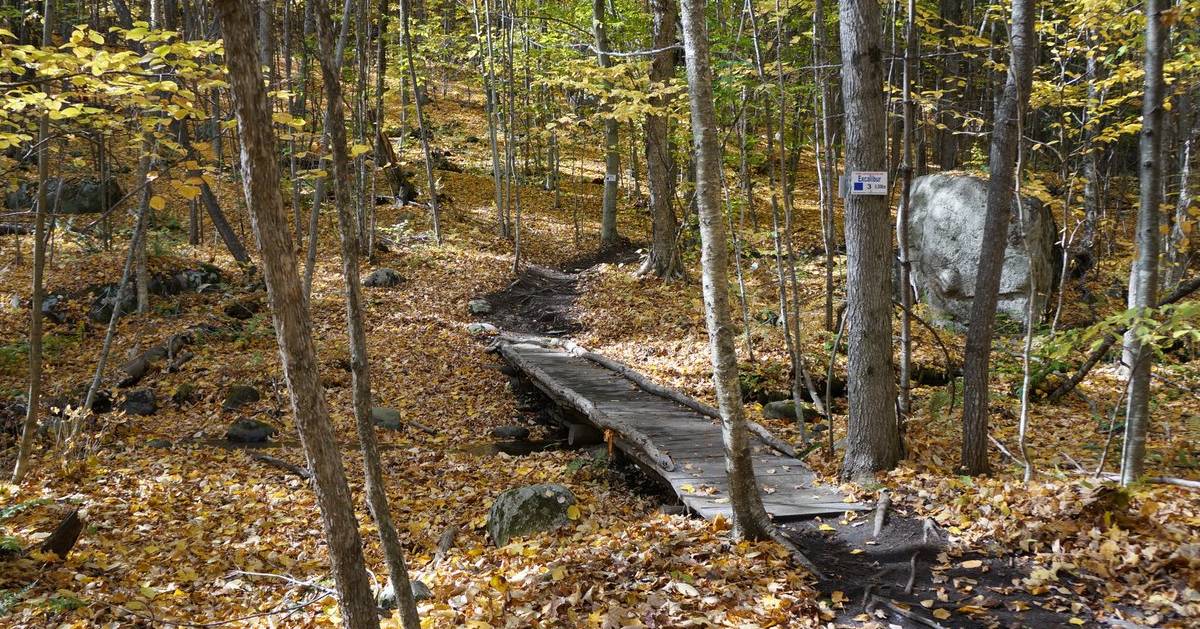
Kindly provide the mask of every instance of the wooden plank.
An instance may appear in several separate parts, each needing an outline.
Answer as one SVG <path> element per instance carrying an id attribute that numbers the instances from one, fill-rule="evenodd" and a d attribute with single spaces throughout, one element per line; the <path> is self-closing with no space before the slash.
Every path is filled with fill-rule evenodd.
<path id="1" fill-rule="evenodd" d="M 545 392 L 558 402 L 586 415 L 597 412 L 635 430 L 677 464 L 670 472 L 657 465 L 645 466 L 665 482 L 693 512 L 707 518 L 731 514 L 724 460 L 724 447 L 720 426 L 710 417 L 667 398 L 641 389 L 635 382 L 574 354 L 530 343 L 510 343 L 501 350 L 519 354 L 521 363 L 532 368 L 519 367 Z M 843 502 L 841 494 L 833 488 L 811 486 L 816 478 L 802 462 L 764 445 L 752 447 L 756 482 L 763 491 L 763 503 L 768 513 L 777 518 L 810 517 L 816 515 L 836 515 L 848 510 L 867 509 L 864 505 Z M 618 438 L 614 444 L 644 464 L 644 453 L 638 446 Z M 695 493 L 696 488 L 707 493 Z"/>

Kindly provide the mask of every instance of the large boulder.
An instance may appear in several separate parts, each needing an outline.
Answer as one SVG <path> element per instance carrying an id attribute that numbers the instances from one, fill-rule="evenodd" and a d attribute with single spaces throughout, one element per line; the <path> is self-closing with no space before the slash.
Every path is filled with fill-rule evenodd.
<path id="1" fill-rule="evenodd" d="M 490 510 L 487 521 L 487 532 L 497 547 L 506 545 L 512 538 L 551 530 L 569 522 L 568 509 L 577 502 L 573 493 L 566 486 L 555 484 L 538 484 L 509 489 L 498 496 Z"/>
<path id="2" fill-rule="evenodd" d="M 933 308 L 943 322 L 963 326 L 969 321 L 985 221 L 988 180 L 967 174 L 951 172 L 917 177 L 912 184 L 909 223 L 912 281 L 919 299 Z M 1009 226 L 996 311 L 1024 323 L 1028 304 L 1030 284 L 1034 289 L 1033 317 L 1040 317 L 1054 281 L 1054 249 L 1056 230 L 1050 211 L 1034 198 L 1022 197 L 1019 210 L 1015 202 Z"/>
<path id="3" fill-rule="evenodd" d="M 91 214 L 103 212 L 117 203 L 123 196 L 123 192 L 115 178 L 110 178 L 102 185 L 98 179 L 63 180 L 59 178 L 53 178 L 47 181 L 47 209 L 56 214 Z M 5 206 L 12 210 L 31 209 L 36 199 L 38 187 L 36 182 L 25 182 L 6 196 Z"/>

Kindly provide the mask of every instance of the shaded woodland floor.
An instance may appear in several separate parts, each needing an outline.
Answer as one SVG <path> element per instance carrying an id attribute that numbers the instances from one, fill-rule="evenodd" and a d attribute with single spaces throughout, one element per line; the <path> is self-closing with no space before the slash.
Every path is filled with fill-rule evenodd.
<path id="1" fill-rule="evenodd" d="M 513 292 L 511 244 L 496 235 L 486 148 L 479 100 L 454 94 L 431 103 L 434 140 L 465 172 L 438 171 L 446 195 L 443 245 L 432 245 L 421 208 L 376 208 L 389 248 L 363 269 L 394 268 L 406 279 L 399 287 L 366 289 L 365 304 L 376 402 L 399 410 L 404 420 L 432 428 L 380 432 L 389 496 L 413 574 L 433 591 L 419 609 L 431 626 L 804 626 L 889 622 L 863 610 L 862 587 L 879 577 L 879 593 L 947 626 L 1098 624 L 1121 618 L 1138 624 L 1187 626 L 1200 617 L 1200 503 L 1184 489 L 1149 485 L 1121 493 L 1090 479 L 1105 444 L 1108 412 L 1122 393 L 1111 370 L 1098 369 L 1075 399 L 1033 407 L 1030 448 L 1039 476 L 1026 486 L 1015 463 L 994 450 L 992 478 L 957 477 L 958 403 L 945 387 L 919 387 L 907 430 L 908 459 L 876 485 L 843 487 L 861 500 L 872 501 L 881 485 L 893 489 L 893 521 L 875 546 L 861 534 L 864 516 L 791 526 L 789 531 L 841 580 L 819 584 L 771 544 L 732 541 L 727 526 L 659 512 L 659 499 L 585 452 L 550 449 L 514 457 L 489 447 L 493 427 L 526 424 L 537 441 L 551 437 L 506 389 L 507 378 L 469 330 L 468 300 L 498 294 L 497 322 L 510 326 L 538 313 L 534 331 L 567 331 L 584 346 L 621 360 L 664 383 L 712 404 L 696 253 L 685 256 L 690 280 L 671 284 L 635 278 L 636 255 L 596 255 L 600 186 L 589 183 L 602 167 L 585 149 L 563 147 L 572 176 L 556 209 L 552 192 L 525 186 L 522 243 L 529 263 L 581 273 L 569 281 L 552 274 L 528 275 Z M 216 447 L 238 416 L 254 417 L 281 430 L 270 455 L 301 465 L 304 460 L 288 416 L 269 313 L 235 321 L 224 313 L 229 302 L 262 298 L 256 282 L 244 278 L 216 243 L 190 248 L 177 224 L 163 220 L 152 237 L 152 270 L 180 269 L 212 261 L 227 279 L 217 292 L 154 298 L 151 313 L 123 318 L 114 356 L 125 357 L 205 323 L 216 330 L 190 348 L 197 356 L 178 373 L 152 372 L 139 386 L 153 388 L 160 406 L 156 415 L 102 414 L 85 451 L 72 456 L 40 448 L 29 480 L 20 487 L 0 486 L 0 527 L 6 546 L 29 547 L 73 508 L 81 508 L 88 525 L 70 558 L 60 562 L 37 552 L 0 557 L 0 620 L 15 627 L 231 622 L 251 626 L 323 626 L 339 620 L 333 600 L 272 574 L 304 581 L 326 579 L 326 557 L 312 493 L 302 479 L 254 460 L 245 449 Z M 354 440 L 335 220 L 325 216 L 312 306 L 323 380 L 356 496 L 361 496 L 362 470 Z M 791 439 L 796 427 L 761 417 L 761 401 L 788 386 L 782 334 L 769 320 L 776 301 L 765 198 L 759 228 L 744 232 L 754 362 L 739 339 L 751 416 Z M 1169 357 L 1161 372 L 1175 384 L 1156 383 L 1151 465 L 1158 474 L 1197 478 L 1200 370 Z M 513 484 L 564 483 L 579 497 L 582 516 L 571 528 L 494 548 L 482 529 L 492 498 Z M 50 398 L 67 395 L 90 374 L 104 332 L 69 303 L 70 323 L 49 326 L 46 382 Z M 28 295 L 28 265 L 14 263 L 17 236 L 0 239 L 1 392 L 14 398 L 25 385 L 19 340 L 28 328 L 24 310 L 8 305 Z M 50 290 L 78 291 L 95 278 L 119 278 L 123 251 L 88 253 L 82 240 L 60 231 L 46 281 Z M 1014 449 L 1020 338 L 998 339 L 993 422 L 996 439 Z M 814 373 L 824 373 L 829 334 L 823 331 L 821 258 L 800 259 L 806 356 Z M 926 517 L 938 525 L 940 550 L 920 553 L 914 596 L 900 595 Z M 1071 295 L 1062 320 L 1072 326 L 1121 306 L 1118 297 L 1090 306 Z M 917 329 L 916 360 L 931 370 L 944 370 L 946 360 L 930 332 Z M 628 198 L 622 201 L 620 229 L 636 241 L 648 232 L 648 217 Z M 236 414 L 220 409 L 225 390 L 250 383 L 265 395 Z M 378 585 L 387 574 L 364 503 L 357 513 Z M 800 180 L 797 225 L 816 225 L 811 180 Z M 806 460 L 832 484 L 840 454 L 820 448 Z M 1089 286 L 1094 294 L 1125 272 L 1114 255 Z M 440 561 L 433 559 L 438 538 L 451 525 L 462 530 L 453 549 Z M 816 252 L 820 235 L 805 228 L 792 236 L 799 251 Z M 225 208 L 241 208 L 233 181 L 217 190 Z M 185 382 L 195 386 L 194 401 L 177 404 L 170 398 Z M 833 440 L 841 439 L 846 423 L 835 404 Z M 954 363 L 961 339 L 941 331 Z M 417 149 L 408 141 L 402 153 L 414 164 Z M 9 466 L 13 452 L 6 441 L 0 463 Z"/>

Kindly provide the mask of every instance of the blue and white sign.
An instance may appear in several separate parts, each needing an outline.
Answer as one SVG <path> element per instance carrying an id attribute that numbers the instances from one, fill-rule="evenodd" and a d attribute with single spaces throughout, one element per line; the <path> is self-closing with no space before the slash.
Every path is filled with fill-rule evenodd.
<path id="1" fill-rule="evenodd" d="M 887 178 L 887 173 L 880 171 L 856 171 L 851 174 L 849 190 L 851 195 L 881 196 L 886 196 L 888 187 Z"/>

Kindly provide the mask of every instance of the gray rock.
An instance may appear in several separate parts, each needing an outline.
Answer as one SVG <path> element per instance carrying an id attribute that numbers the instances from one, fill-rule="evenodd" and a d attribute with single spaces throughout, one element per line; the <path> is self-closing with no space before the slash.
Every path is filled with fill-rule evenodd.
<path id="1" fill-rule="evenodd" d="M 466 328 L 468 333 L 474 336 L 490 336 L 498 334 L 499 332 L 498 328 L 490 323 L 482 322 L 475 322 L 468 324 Z"/>
<path id="2" fill-rule="evenodd" d="M 913 284 L 919 299 L 933 308 L 945 323 L 964 325 L 969 321 L 986 212 L 987 180 L 963 173 L 941 173 L 916 178 L 912 185 L 909 225 Z M 1030 285 L 1035 289 L 1034 316 L 1040 317 L 1054 282 L 1054 247 L 1056 229 L 1048 209 L 1034 199 L 1023 197 L 1021 204 L 1025 219 L 1021 219 L 1015 204 L 1009 227 L 999 292 L 997 312 L 1024 323 Z M 1027 239 L 1030 252 L 1024 247 Z"/>
<path id="3" fill-rule="evenodd" d="M 397 608 L 397 602 L 394 588 L 390 580 L 383 589 L 379 592 L 376 602 L 383 609 L 388 610 Z M 410 586 L 414 599 L 418 602 L 432 598 L 433 595 L 429 587 L 421 581 L 416 579 L 410 579 Z"/>
<path id="4" fill-rule="evenodd" d="M 246 385 L 234 385 L 228 389 L 221 409 L 228 411 L 236 410 L 246 405 L 259 401 L 261 398 L 259 391 L 254 387 Z"/>
<path id="5" fill-rule="evenodd" d="M 403 426 L 401 418 L 401 413 L 395 409 L 376 406 L 371 408 L 371 419 L 374 424 L 382 428 L 393 430 L 401 430 Z"/>
<path id="6" fill-rule="evenodd" d="M 127 393 L 121 407 L 127 414 L 144 415 L 154 415 L 157 411 L 157 406 L 154 391 L 150 389 L 140 389 Z"/>
<path id="7" fill-rule="evenodd" d="M 529 429 L 525 427 L 512 425 L 514 426 L 503 426 L 492 429 L 490 433 L 492 437 L 502 439 L 518 439 L 522 440 L 528 438 L 530 433 Z"/>
<path id="8" fill-rule="evenodd" d="M 147 442 L 147 446 L 151 448 L 165 449 L 169 449 L 173 447 L 173 443 L 169 440 L 158 438 L 152 439 Z"/>
<path id="9" fill-rule="evenodd" d="M 492 313 L 492 305 L 486 299 L 473 299 L 468 302 L 468 308 L 471 314 L 478 315 L 484 315 Z"/>
<path id="10" fill-rule="evenodd" d="M 363 285 L 369 287 L 391 287 L 398 286 L 406 280 L 396 271 L 389 268 L 380 268 L 369 274 L 363 281 Z"/>
<path id="11" fill-rule="evenodd" d="M 69 180 L 64 182 L 61 178 L 53 178 L 47 181 L 48 208 L 52 213 L 71 215 L 100 213 L 112 206 L 124 196 L 116 178 L 109 178 L 103 186 L 98 179 Z M 13 192 L 6 196 L 5 203 L 9 209 L 31 209 L 37 195 L 37 182 L 24 182 Z"/>
<path id="12" fill-rule="evenodd" d="M 231 425 L 226 434 L 226 439 L 232 442 L 243 443 L 263 443 L 278 432 L 274 427 L 254 419 L 242 418 Z"/>
<path id="13" fill-rule="evenodd" d="M 486 527 L 489 535 L 497 547 L 505 546 L 512 538 L 551 530 L 570 522 L 567 513 L 568 507 L 576 503 L 576 498 L 567 487 L 557 484 L 539 484 L 510 489 L 499 495 L 490 509 Z"/>
<path id="14" fill-rule="evenodd" d="M 262 310 L 263 305 L 261 301 L 256 298 L 248 298 L 231 302 L 225 305 L 223 311 L 228 316 L 240 320 L 247 320 L 253 318 L 256 314 Z"/>
<path id="15" fill-rule="evenodd" d="M 177 405 L 181 406 L 195 401 L 197 390 L 195 385 L 190 382 L 184 382 L 178 386 L 172 395 L 172 401 Z"/>
<path id="16" fill-rule="evenodd" d="M 763 417 L 771 419 L 785 419 L 790 420 L 801 419 L 805 421 L 810 421 L 814 418 L 816 414 L 813 408 L 808 404 L 801 404 L 798 415 L 796 406 L 793 400 L 782 400 L 768 403 L 763 406 Z"/>

